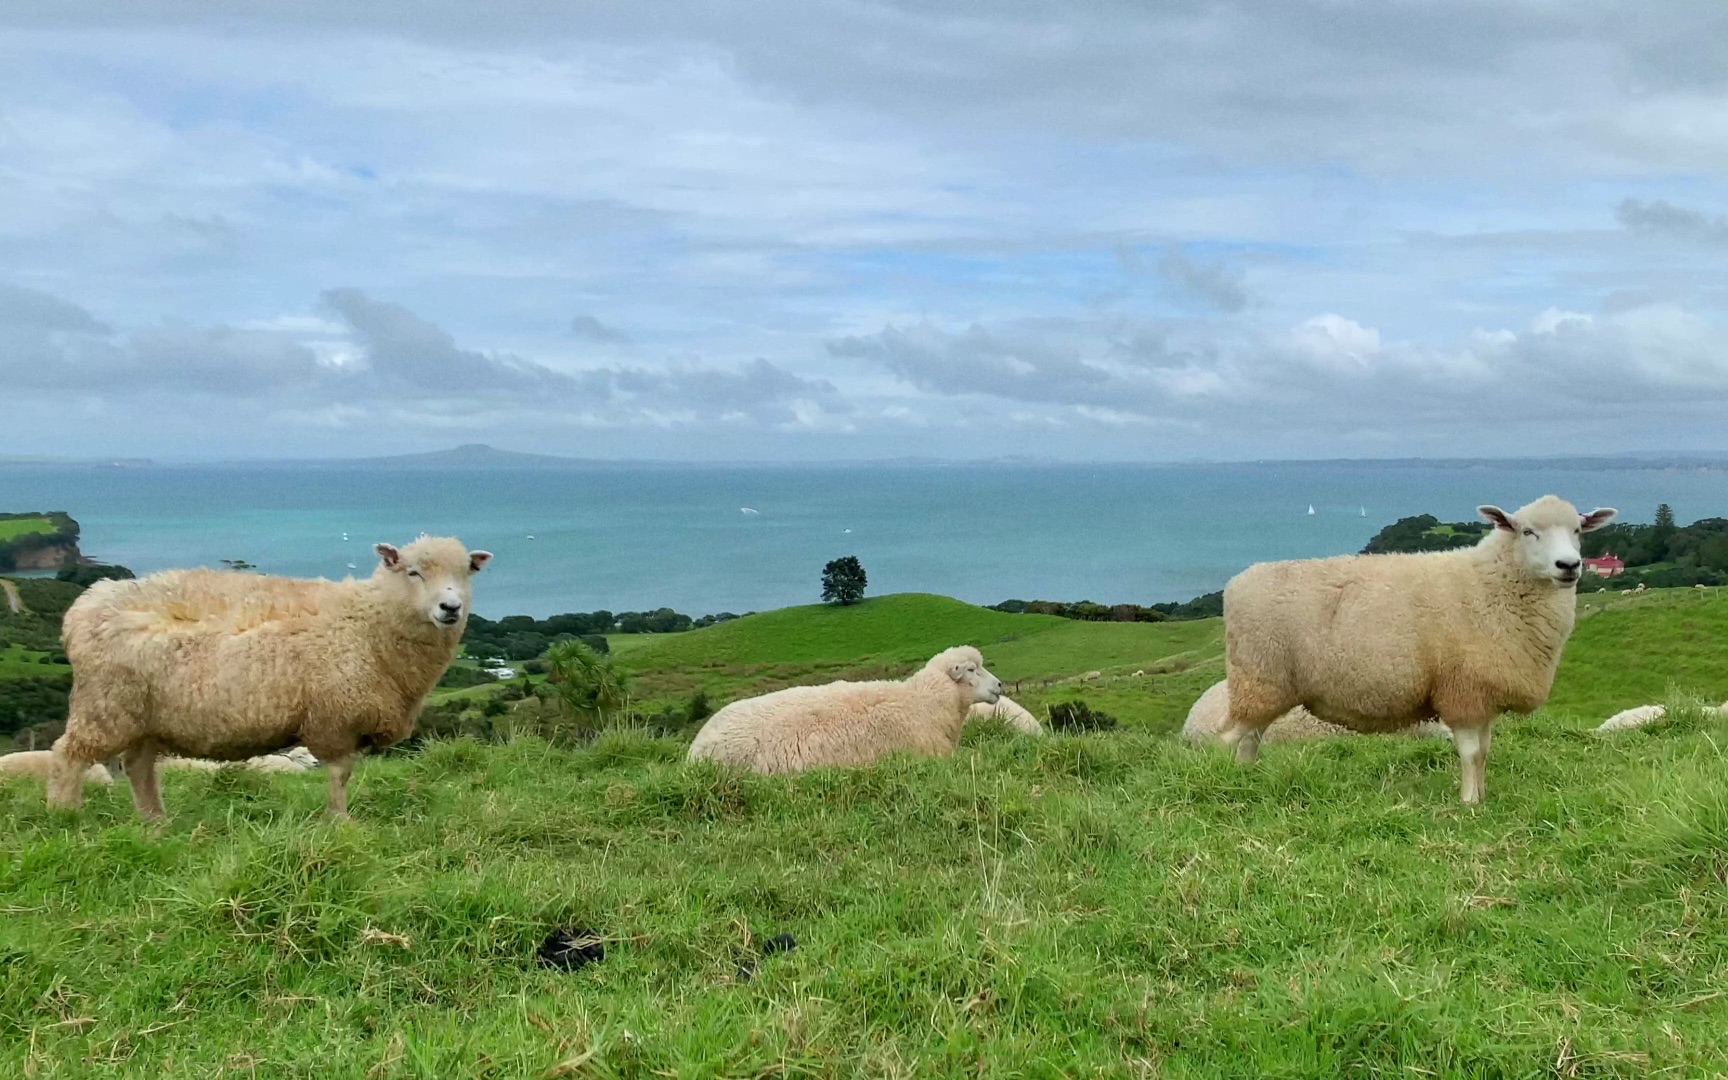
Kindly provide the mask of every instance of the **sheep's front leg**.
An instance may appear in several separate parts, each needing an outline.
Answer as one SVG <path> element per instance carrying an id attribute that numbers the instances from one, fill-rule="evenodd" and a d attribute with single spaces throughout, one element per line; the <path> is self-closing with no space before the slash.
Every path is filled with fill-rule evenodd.
<path id="1" fill-rule="evenodd" d="M 1461 802 L 1466 805 L 1479 805 L 1485 797 L 1486 762 L 1492 735 L 1491 721 L 1470 726 L 1449 724 L 1461 763 Z"/>
<path id="2" fill-rule="evenodd" d="M 153 744 L 146 743 L 129 750 L 124 757 L 126 775 L 132 790 L 135 806 L 139 814 L 147 820 L 158 821 L 165 817 L 165 810 L 160 796 L 156 749 Z"/>
<path id="3" fill-rule="evenodd" d="M 60 746 L 54 748 L 55 756 L 46 789 L 46 801 L 49 806 L 70 809 L 76 809 L 82 806 L 84 797 L 83 786 L 84 774 L 90 764 L 70 756 Z"/>
<path id="4" fill-rule="evenodd" d="M 347 806 L 347 787 L 355 765 L 357 755 L 352 751 L 324 762 L 329 776 L 330 789 L 327 810 L 328 817 L 338 820 L 344 820 L 349 818 Z"/>

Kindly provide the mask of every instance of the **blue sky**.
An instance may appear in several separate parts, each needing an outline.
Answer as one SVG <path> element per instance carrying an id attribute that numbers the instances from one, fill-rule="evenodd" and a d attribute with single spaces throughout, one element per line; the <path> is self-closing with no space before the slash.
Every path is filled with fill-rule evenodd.
<path id="1" fill-rule="evenodd" d="M 1720 418 L 1728 399 L 1728 9 L 1718 4 L 1380 3 L 991 5 L 804 2 L 558 5 L 427 0 L 410 24 L 365 4 L 141 2 L 125 6 L 18 0 L 0 13 L 0 387 L 9 401 L 0 454 L 211 458 L 389 453 L 473 442 L 581 456 L 783 460 L 906 456 L 1168 459 L 1728 450 Z"/>

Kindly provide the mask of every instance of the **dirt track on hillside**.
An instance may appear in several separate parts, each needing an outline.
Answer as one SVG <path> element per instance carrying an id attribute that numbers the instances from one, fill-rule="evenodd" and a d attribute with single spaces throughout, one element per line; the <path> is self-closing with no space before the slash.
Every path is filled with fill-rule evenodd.
<path id="1" fill-rule="evenodd" d="M 0 592 L 4 593 L 11 613 L 20 613 L 23 609 L 22 602 L 14 583 L 0 578 Z"/>

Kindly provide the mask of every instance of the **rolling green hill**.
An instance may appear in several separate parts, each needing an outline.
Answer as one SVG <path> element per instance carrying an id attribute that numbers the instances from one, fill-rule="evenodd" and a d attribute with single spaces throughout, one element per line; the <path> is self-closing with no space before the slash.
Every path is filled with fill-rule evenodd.
<path id="1" fill-rule="evenodd" d="M 813 605 L 759 614 L 677 635 L 622 635 L 611 638 L 621 664 L 634 675 L 637 695 L 648 705 L 676 701 L 702 686 L 717 703 L 783 686 L 845 678 L 901 677 L 943 649 L 964 643 L 980 647 L 988 666 L 1030 707 L 1054 696 L 1073 696 L 1068 680 L 1099 670 L 1099 699 L 1115 705 L 1127 704 L 1120 678 L 1138 670 L 1170 676 L 1196 669 L 1221 678 L 1222 628 L 1219 619 L 1158 623 L 1084 622 L 1043 615 L 1009 614 L 930 594 L 896 594 L 870 599 L 851 607 Z M 1156 715 L 1147 721 L 1168 727 L 1170 694 L 1193 688 L 1195 698 L 1211 680 L 1188 676 L 1161 684 L 1142 677 L 1141 696 Z"/>
<path id="2" fill-rule="evenodd" d="M 1585 731 L 1610 712 L 1678 690 L 1727 699 L 1728 595 L 1678 591 L 1587 599 L 1549 709 L 1502 727 L 1490 757 L 1487 806 L 1460 808 L 1454 750 L 1440 739 L 1361 738 L 1268 747 L 1254 768 L 1178 743 L 1167 731 L 1218 669 L 1219 623 L 1099 624 L 1003 615 L 931 596 L 884 597 L 853 609 L 792 609 L 620 649 L 641 682 L 762 687 L 789 675 L 906 666 L 967 639 L 1030 696 L 1081 695 L 1123 719 L 1118 730 L 1029 740 L 988 724 L 969 730 L 956 757 L 769 779 L 684 764 L 682 741 L 620 732 L 573 751 L 525 738 L 502 746 L 455 740 L 361 765 L 353 788 L 354 823 L 324 823 L 322 777 L 179 773 L 167 777 L 168 825 L 139 826 L 123 783 L 96 789 L 79 817 L 46 811 L 37 781 L 0 781 L 0 1076 L 647 1077 L 651 1076 L 1220 1077 L 1623 1077 L 1716 1075 L 1728 1053 L 1728 725 L 1676 700 L 1669 722 L 1606 740 Z M 575 973 L 536 966 L 535 947 L 554 926 L 593 928 L 607 939 L 605 960 Z M 762 941 L 792 933 L 797 949 L 763 958 Z"/>

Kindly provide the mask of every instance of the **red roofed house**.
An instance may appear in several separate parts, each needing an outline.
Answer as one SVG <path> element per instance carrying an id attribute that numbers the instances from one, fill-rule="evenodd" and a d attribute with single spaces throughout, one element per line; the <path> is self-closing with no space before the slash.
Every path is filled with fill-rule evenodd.
<path id="1" fill-rule="evenodd" d="M 1583 560 L 1588 571 L 1597 575 L 1607 577 L 1619 576 L 1624 573 L 1625 565 L 1622 559 L 1611 553 L 1606 553 L 1601 556 L 1593 558 L 1587 558 Z"/>

